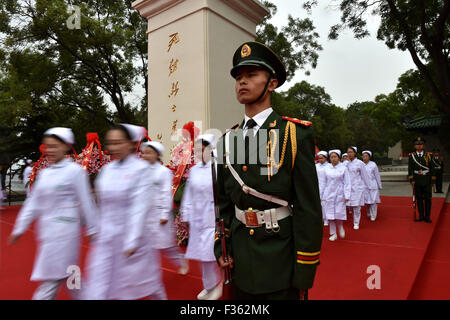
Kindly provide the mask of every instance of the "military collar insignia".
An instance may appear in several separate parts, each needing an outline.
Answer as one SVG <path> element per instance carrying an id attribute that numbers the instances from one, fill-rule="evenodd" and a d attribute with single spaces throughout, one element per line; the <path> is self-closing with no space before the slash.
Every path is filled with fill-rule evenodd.
<path id="1" fill-rule="evenodd" d="M 243 58 L 247 57 L 251 55 L 251 49 L 249 45 L 246 44 L 242 46 L 241 53 L 241 58 Z"/>

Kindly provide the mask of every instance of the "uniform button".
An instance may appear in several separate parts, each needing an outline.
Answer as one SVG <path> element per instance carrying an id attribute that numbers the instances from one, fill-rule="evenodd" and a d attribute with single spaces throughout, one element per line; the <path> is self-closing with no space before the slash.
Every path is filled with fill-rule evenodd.
<path id="1" fill-rule="evenodd" d="M 229 165 L 225 164 L 225 168 L 228 168 L 228 166 Z"/>
<path id="2" fill-rule="evenodd" d="M 244 166 L 243 164 L 242 169 L 245 173 L 248 169 L 249 168 L 245 165 Z"/>
<path id="3" fill-rule="evenodd" d="M 249 233 L 251 236 L 254 235 L 254 229 L 250 229 Z"/>

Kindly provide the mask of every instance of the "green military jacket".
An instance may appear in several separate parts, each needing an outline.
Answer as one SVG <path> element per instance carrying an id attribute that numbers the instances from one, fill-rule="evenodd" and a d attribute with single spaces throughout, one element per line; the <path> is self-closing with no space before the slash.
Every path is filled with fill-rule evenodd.
<path id="1" fill-rule="evenodd" d="M 422 186 L 434 184 L 436 179 L 434 167 L 432 159 L 432 153 L 424 151 L 424 155 L 421 157 L 415 152 L 409 154 L 408 171 L 408 177 L 411 182 L 415 182 L 418 186 Z M 427 174 L 420 174 L 421 172 Z"/>
<path id="2" fill-rule="evenodd" d="M 442 161 L 433 157 L 432 160 L 432 161 L 434 168 L 435 175 L 442 175 L 444 170 L 444 161 Z"/>
<path id="3" fill-rule="evenodd" d="M 237 164 L 239 138 L 243 143 L 242 130 L 243 123 L 232 130 L 237 134 L 230 136 L 236 143 L 230 149 L 230 159 L 234 161 L 233 167 L 247 186 L 251 187 L 264 194 L 273 195 L 288 201 L 292 209 L 293 214 L 279 222 L 280 228 L 279 232 L 267 232 L 264 225 L 251 229 L 239 221 L 235 216 L 235 206 L 242 210 L 252 209 L 263 210 L 280 207 L 276 204 L 244 193 L 226 165 L 224 136 L 217 143 L 218 158 L 217 175 L 220 215 L 224 220 L 228 234 L 226 238 L 228 253 L 234 258 L 234 267 L 232 271 L 233 281 L 241 290 L 253 294 L 269 293 L 289 288 L 307 289 L 312 287 L 319 259 L 323 231 L 321 205 L 316 171 L 314 162 L 315 152 L 312 129 L 308 124 L 294 123 L 297 150 L 293 167 L 291 133 L 289 133 L 285 150 L 283 165 L 268 180 L 267 171 L 267 143 L 269 139 L 269 130 L 278 129 L 278 136 L 271 135 L 271 141 L 278 144 L 280 161 L 285 137 L 285 131 L 288 121 L 273 111 L 258 131 L 256 149 L 250 148 L 248 163 Z M 222 255 L 220 240 L 216 237 L 214 250 L 217 259 Z M 256 152 L 258 156 L 255 164 L 249 163 Z"/>

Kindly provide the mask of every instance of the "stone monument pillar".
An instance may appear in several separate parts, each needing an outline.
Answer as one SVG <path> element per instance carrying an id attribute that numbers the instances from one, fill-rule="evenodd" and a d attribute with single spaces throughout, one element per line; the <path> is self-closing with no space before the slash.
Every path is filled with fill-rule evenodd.
<path id="1" fill-rule="evenodd" d="M 268 10 L 257 0 L 136 0 L 132 5 L 148 22 L 148 72 L 149 76 L 148 127 L 150 137 L 163 143 L 168 152 L 181 140 L 181 129 L 186 122 L 193 121 L 202 132 L 211 128 L 216 128 L 222 131 L 232 126 L 243 119 L 244 109 L 236 100 L 234 90 L 234 81 L 229 73 L 232 66 L 232 54 L 241 43 L 256 39 L 256 26 L 268 14 Z M 171 153 L 166 152 L 163 162 L 167 164 Z"/>

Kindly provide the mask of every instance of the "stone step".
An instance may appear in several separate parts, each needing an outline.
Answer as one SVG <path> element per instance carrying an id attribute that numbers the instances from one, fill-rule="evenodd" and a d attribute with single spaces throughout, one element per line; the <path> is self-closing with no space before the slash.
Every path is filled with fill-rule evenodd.
<path id="1" fill-rule="evenodd" d="M 407 171 L 383 171 L 385 172 L 380 172 L 380 177 L 382 182 L 385 181 L 390 181 L 394 182 L 396 181 L 401 182 L 408 181 L 408 178 Z"/>
<path id="2" fill-rule="evenodd" d="M 407 172 L 408 171 L 408 167 L 407 165 L 405 166 L 381 166 L 379 169 L 380 172 L 397 172 L 399 171 L 403 172 L 403 171 Z"/>

